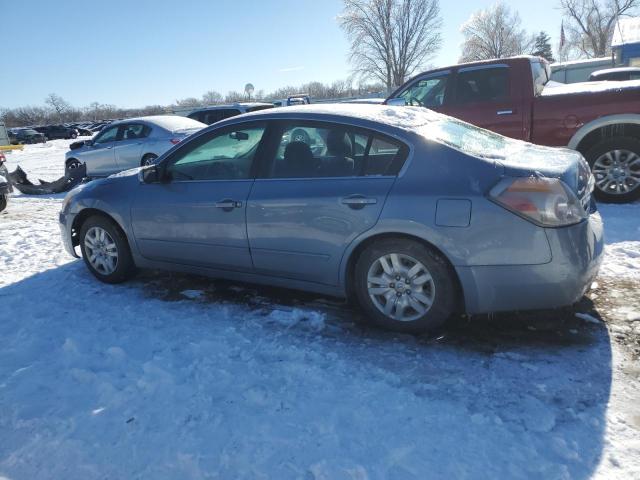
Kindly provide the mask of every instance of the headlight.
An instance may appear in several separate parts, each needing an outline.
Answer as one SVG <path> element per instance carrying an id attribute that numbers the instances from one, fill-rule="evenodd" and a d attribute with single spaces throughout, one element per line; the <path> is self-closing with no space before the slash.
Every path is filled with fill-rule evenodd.
<path id="1" fill-rule="evenodd" d="M 513 178 L 501 180 L 490 192 L 490 198 L 497 203 L 507 209 L 538 225 L 546 227 L 557 227 L 575 224 L 587 218 L 587 214 L 576 196 L 563 181 L 556 178 L 547 178 L 529 177 L 527 178 Z"/>

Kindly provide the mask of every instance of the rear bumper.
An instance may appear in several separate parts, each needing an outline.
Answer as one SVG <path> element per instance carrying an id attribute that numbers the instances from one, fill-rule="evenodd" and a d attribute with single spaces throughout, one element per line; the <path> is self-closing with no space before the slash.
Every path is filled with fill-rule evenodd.
<path id="1" fill-rule="evenodd" d="M 584 294 L 597 274 L 602 260 L 604 243 L 602 222 L 599 213 L 594 213 L 585 221 L 573 226 L 546 230 L 552 253 L 552 259 L 549 263 L 537 265 L 520 265 L 456 267 L 464 294 L 466 313 L 475 314 L 505 311 L 547 309 L 569 306 L 577 302 Z"/>
<path id="2" fill-rule="evenodd" d="M 73 219 L 74 215 L 66 214 L 61 212 L 59 215 L 59 224 L 61 236 L 65 250 L 74 257 L 79 258 L 79 255 L 77 254 L 73 245 L 72 236 L 72 231 Z"/>

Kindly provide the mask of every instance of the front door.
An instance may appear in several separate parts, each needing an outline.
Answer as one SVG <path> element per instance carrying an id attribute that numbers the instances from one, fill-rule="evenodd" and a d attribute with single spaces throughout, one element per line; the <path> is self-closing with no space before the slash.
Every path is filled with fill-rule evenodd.
<path id="1" fill-rule="evenodd" d="M 262 177 L 256 180 L 249 199 L 247 213 L 247 228 L 253 261 L 257 272 L 272 275 L 336 286 L 339 276 L 339 266 L 346 248 L 356 237 L 376 224 L 396 175 L 406 155 L 406 147 L 382 135 L 364 130 L 357 130 L 338 124 L 291 121 L 274 128 L 274 144 Z"/>
<path id="2" fill-rule="evenodd" d="M 134 236 L 141 254 L 150 259 L 180 264 L 243 271 L 252 270 L 252 265 L 246 231 L 246 205 L 254 179 L 254 164 L 257 160 L 258 150 L 264 131 L 264 124 L 244 124 L 236 129 L 229 127 L 204 133 L 196 140 L 187 143 L 164 160 L 159 168 L 165 171 L 166 180 L 161 183 L 142 184 L 132 205 L 131 213 Z"/>
<path id="3" fill-rule="evenodd" d="M 114 148 L 117 139 L 119 126 L 107 127 L 97 135 L 90 146 L 82 154 L 79 159 L 82 162 L 86 162 L 87 166 L 87 174 L 91 176 L 105 176 L 113 173 L 117 171 L 115 159 Z"/>

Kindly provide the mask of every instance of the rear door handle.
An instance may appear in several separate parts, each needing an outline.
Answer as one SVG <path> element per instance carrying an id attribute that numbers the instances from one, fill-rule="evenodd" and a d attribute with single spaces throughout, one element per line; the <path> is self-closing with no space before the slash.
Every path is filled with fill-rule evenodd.
<path id="1" fill-rule="evenodd" d="M 378 203 L 376 198 L 365 197 L 360 195 L 352 195 L 354 196 L 345 197 L 341 199 L 341 203 L 348 206 L 353 209 L 361 209 L 368 205 L 372 205 Z"/>
<path id="2" fill-rule="evenodd" d="M 515 112 L 512 110 L 500 110 L 495 113 L 500 116 L 505 115 L 511 115 Z"/>
<path id="3" fill-rule="evenodd" d="M 225 199 L 215 203 L 214 205 L 216 208 L 220 208 L 224 210 L 225 211 L 231 211 L 236 208 L 241 208 L 242 206 L 242 202 L 237 201 L 229 199 Z"/>

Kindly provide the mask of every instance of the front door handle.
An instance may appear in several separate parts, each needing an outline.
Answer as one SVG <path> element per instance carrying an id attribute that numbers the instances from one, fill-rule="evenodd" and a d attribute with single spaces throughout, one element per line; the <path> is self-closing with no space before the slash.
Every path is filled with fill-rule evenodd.
<path id="1" fill-rule="evenodd" d="M 346 197 L 342 198 L 341 203 L 353 209 L 361 209 L 368 205 L 372 205 L 378 203 L 376 198 L 365 197 L 360 195 L 353 195 Z"/>
<path id="2" fill-rule="evenodd" d="M 500 116 L 505 115 L 511 115 L 515 112 L 512 110 L 500 110 L 495 113 Z"/>
<path id="3" fill-rule="evenodd" d="M 242 206 L 242 202 L 237 201 L 229 199 L 225 199 L 215 203 L 214 205 L 216 208 L 220 208 L 224 210 L 225 211 L 231 211 L 236 208 L 241 208 Z"/>

